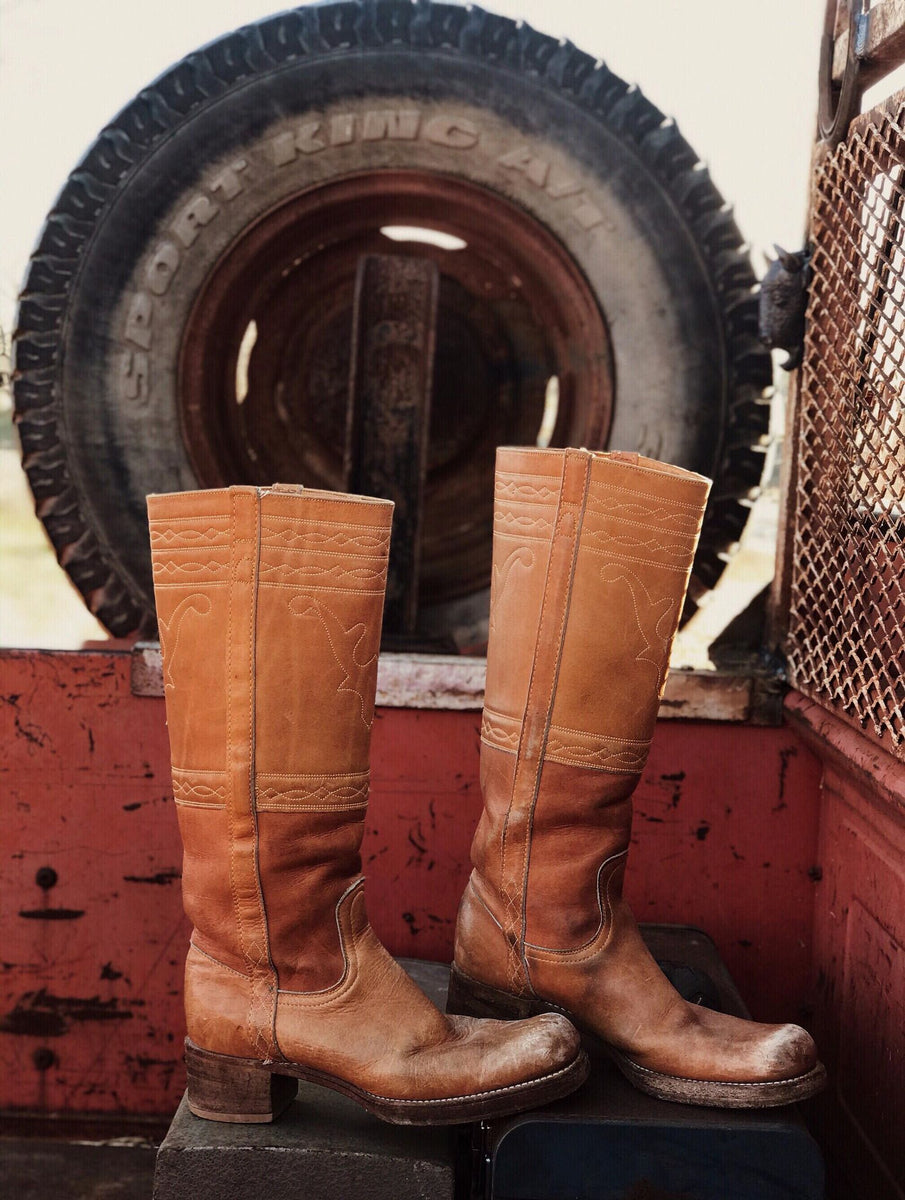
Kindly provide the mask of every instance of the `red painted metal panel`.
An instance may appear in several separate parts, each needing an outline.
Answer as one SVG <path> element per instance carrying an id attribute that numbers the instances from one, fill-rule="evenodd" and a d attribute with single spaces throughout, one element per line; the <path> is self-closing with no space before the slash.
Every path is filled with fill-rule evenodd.
<path id="1" fill-rule="evenodd" d="M 815 1030 L 830 1073 L 831 1087 L 818 1109 L 823 1127 L 822 1143 L 837 1157 L 860 1195 L 879 1199 L 905 1196 L 905 1144 L 902 1137 L 902 1114 L 905 1109 L 905 765 L 817 704 L 793 693 L 787 702 L 788 713 L 823 761 L 819 856 L 824 875 L 817 889 L 814 934 L 814 956 L 818 982 Z"/>
<path id="2" fill-rule="evenodd" d="M 710 933 L 754 1016 L 766 1020 L 806 1020 L 809 1002 L 810 948 L 815 890 L 819 765 L 791 729 L 662 721 L 658 726 L 647 768 L 637 792 L 633 841 L 637 844 L 627 876 L 627 893 L 639 920 L 694 924 Z"/>
<path id="3" fill-rule="evenodd" d="M 0 1105 L 49 1110 L 167 1111 L 179 1095 L 182 962 L 186 930 L 179 899 L 180 858 L 170 786 L 166 732 L 159 711 L 151 713 L 130 695 L 127 655 L 10 653 L 2 655 L 2 743 L 4 747 L 2 796 L 2 974 L 0 978 Z"/>
<path id="4" fill-rule="evenodd" d="M 130 694 L 128 654 L 0 652 L 3 755 L 0 815 L 2 945 L 0 975 L 0 1108 L 165 1113 L 174 1109 L 182 1088 L 182 964 L 188 932 L 181 910 L 178 882 L 181 854 L 171 794 L 163 701 Z M 640 790 L 628 890 L 639 918 L 697 924 L 712 934 L 756 1015 L 794 1019 L 807 992 L 817 829 L 818 764 L 790 729 L 673 722 L 660 724 Z M 364 848 L 370 912 L 376 929 L 393 953 L 448 960 L 458 899 L 467 876 L 469 845 L 480 808 L 477 713 L 382 709 L 374 728 L 372 796 Z"/>

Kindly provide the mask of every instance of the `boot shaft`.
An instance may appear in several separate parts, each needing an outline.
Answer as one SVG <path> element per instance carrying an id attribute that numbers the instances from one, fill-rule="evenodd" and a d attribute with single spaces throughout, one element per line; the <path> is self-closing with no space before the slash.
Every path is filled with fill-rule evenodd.
<path id="1" fill-rule="evenodd" d="M 614 771 L 637 771 L 654 726 L 709 491 L 709 481 L 693 473 L 632 454 L 502 448 L 497 453 L 492 594 L 483 741 L 504 750 L 518 749 L 525 726 L 540 721 L 546 759 Z"/>
<path id="2" fill-rule="evenodd" d="M 359 850 L 368 791 L 368 760 L 392 509 L 391 503 L 278 485 L 274 490 L 245 487 L 148 497 L 148 506 L 175 797 L 184 846 L 183 896 L 197 947 L 233 969 L 285 987 L 329 986 L 342 972 L 343 958 L 333 909 L 360 870 Z"/>
<path id="3" fill-rule="evenodd" d="M 506 948 L 506 971 L 497 981 L 513 993 L 529 987 L 525 944 L 560 952 L 593 940 L 620 890 L 631 821 L 630 796 L 648 753 L 709 489 L 703 477 L 632 454 L 506 449 L 498 451 L 490 634 L 481 755 L 485 807 L 472 849 L 476 872 L 471 887 L 492 915 Z M 475 909 L 459 925 L 485 923 Z"/>

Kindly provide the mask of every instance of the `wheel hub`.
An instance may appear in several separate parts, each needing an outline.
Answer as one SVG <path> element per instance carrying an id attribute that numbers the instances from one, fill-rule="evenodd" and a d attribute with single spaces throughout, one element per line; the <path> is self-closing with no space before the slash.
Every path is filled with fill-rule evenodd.
<path id="1" fill-rule="evenodd" d="M 422 548 L 422 600 L 431 607 L 486 589 L 490 575 L 494 454 L 500 443 L 604 446 L 610 425 L 613 397 L 612 359 L 606 326 L 586 280 L 560 244 L 535 219 L 500 196 L 454 178 L 413 171 L 382 171 L 352 176 L 305 191 L 262 217 L 222 256 L 195 305 L 182 342 L 179 391 L 183 432 L 189 454 L 202 486 L 296 482 L 324 488 L 341 488 L 348 393 L 353 296 L 357 262 L 365 254 L 415 255 L 436 260 L 441 278 Z"/>

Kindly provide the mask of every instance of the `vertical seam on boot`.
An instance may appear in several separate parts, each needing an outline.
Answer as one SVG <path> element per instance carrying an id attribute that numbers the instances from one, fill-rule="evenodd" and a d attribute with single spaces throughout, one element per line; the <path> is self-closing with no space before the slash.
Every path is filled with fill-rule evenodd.
<path id="1" fill-rule="evenodd" d="M 270 1019 L 271 1050 L 282 1057 L 276 1035 L 279 976 L 272 956 L 266 905 L 260 867 L 260 834 L 258 817 L 256 783 L 257 666 L 258 620 L 258 590 L 262 549 L 262 507 L 263 489 L 257 487 L 255 497 L 255 555 L 252 579 L 251 661 L 252 675 L 250 718 L 249 792 L 254 834 L 254 870 L 261 912 L 263 938 L 271 977 L 272 997 Z"/>
<path id="2" fill-rule="evenodd" d="M 237 895 L 237 923 L 240 933 L 240 941 L 251 981 L 250 997 L 246 1014 L 246 1032 L 255 1053 L 259 1053 L 260 1034 L 257 1010 L 260 964 L 259 954 L 254 946 L 254 933 L 246 937 L 242 908 Z M 232 585 L 230 592 L 229 653 L 231 658 L 234 637 L 238 632 L 238 620 L 233 627 L 234 598 L 241 579 L 240 565 L 242 557 L 235 549 L 236 545 L 244 546 L 248 539 L 244 528 L 245 506 L 242 502 L 244 493 L 230 489 L 233 512 Z M 249 723 L 245 734 L 249 740 L 248 750 L 250 760 L 253 752 L 254 711 L 254 587 L 251 579 L 252 610 L 248 619 L 247 645 L 249 656 Z M 253 849 L 256 854 L 256 837 L 250 778 L 247 782 L 249 811 L 253 824 Z M 228 677 L 230 703 L 233 689 L 232 671 Z M 235 815 L 236 797 L 233 793 L 232 815 Z M 238 611 L 244 616 L 244 605 L 238 605 Z M 236 860 L 231 852 L 231 867 Z"/>
<path id="3" fill-rule="evenodd" d="M 250 968 L 251 962 L 246 943 L 236 882 L 235 833 L 235 812 L 234 777 L 231 765 L 232 759 L 233 729 L 232 670 L 235 596 L 237 575 L 235 546 L 238 530 L 237 494 L 230 492 L 231 514 L 230 551 L 230 585 L 228 593 L 227 636 L 227 739 L 226 754 L 230 803 L 228 803 L 228 827 L 229 841 L 228 868 L 239 947 L 246 963 Z"/>
<path id="4" fill-rule="evenodd" d="M 607 857 L 599 866 L 596 877 L 595 892 L 599 915 L 598 927 L 592 936 L 578 946 L 560 948 L 525 942 L 526 951 L 529 950 L 562 957 L 575 956 L 599 949 L 605 949 L 609 942 L 612 932 L 613 905 L 610 896 L 610 890 L 619 860 L 627 858 L 628 848 Z M 613 867 L 608 876 L 603 899 L 600 888 L 602 874 L 607 866 Z M 608 922 L 610 927 L 603 947 L 595 947 L 601 935 L 607 928 Z"/>
<path id="5" fill-rule="evenodd" d="M 548 740 L 562 660 L 565 638 L 573 591 L 580 541 L 587 504 L 590 476 L 591 455 L 585 452 L 584 461 L 584 474 L 569 569 L 568 584 L 564 598 L 557 648 L 550 688 L 543 738 L 539 749 L 534 788 L 528 815 L 524 851 L 522 888 L 521 928 L 519 938 L 519 949 L 527 980 L 531 980 L 524 948 L 527 928 L 527 898 L 531 843 L 534 815 L 542 778 L 544 763 L 544 753 Z M 567 451 L 563 474 L 564 485 L 566 466 L 571 455 Z"/>
<path id="6" fill-rule="evenodd" d="M 538 642 L 543 622 L 543 618 L 548 596 L 547 583 L 549 579 L 550 563 L 555 542 L 561 504 L 563 487 L 565 480 L 566 456 L 564 452 L 559 482 L 560 488 L 557 500 L 557 512 L 550 541 L 550 554 L 548 558 L 537 631 L 526 693 L 525 706 L 522 711 L 518 739 L 515 750 L 516 762 L 514 769 L 512 794 L 504 822 L 500 844 L 500 879 L 505 884 L 506 879 L 505 864 L 510 818 L 512 813 L 516 779 L 518 775 L 519 759 L 527 716 L 528 702 L 530 698 L 538 661 Z M 509 906 L 509 898 L 503 895 L 504 905 Z M 507 958 L 512 949 L 507 944 Z M 491 623 L 494 616 L 491 609 Z"/>
<path id="7" fill-rule="evenodd" d="M 515 947 L 507 937 L 507 957 L 510 986 L 517 987 L 518 963 L 530 988 L 530 978 L 524 947 L 526 929 L 527 879 L 530 856 L 530 840 L 534 811 L 540 786 L 543 764 L 543 749 L 548 738 L 570 602 L 579 541 L 589 486 L 591 456 L 586 452 L 567 450 L 564 454 L 557 514 L 545 582 L 537 635 L 528 686 L 513 782 L 513 792 L 501 839 L 501 878 L 508 888 L 505 867 L 506 849 L 509 831 L 509 822 L 519 774 L 519 760 L 528 717 L 528 709 L 538 664 L 537 641 L 540 637 L 550 598 L 549 582 L 557 533 L 562 523 L 566 474 L 570 459 L 584 458 L 584 476 L 569 567 L 569 575 L 560 623 L 559 638 L 548 695 L 543 734 L 538 752 L 534 783 L 526 817 L 526 827 L 523 836 L 523 859 L 518 941 Z M 509 896 L 503 896 L 506 909 L 512 909 L 512 903 Z"/>

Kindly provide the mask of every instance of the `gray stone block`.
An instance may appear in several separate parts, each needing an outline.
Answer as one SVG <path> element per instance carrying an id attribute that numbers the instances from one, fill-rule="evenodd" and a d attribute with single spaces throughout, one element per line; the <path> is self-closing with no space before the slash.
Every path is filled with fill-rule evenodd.
<path id="1" fill-rule="evenodd" d="M 279 1200 L 454 1200 L 454 1137 L 449 1129 L 398 1127 L 379 1121 L 347 1098 L 328 1090 L 300 1082 L 298 1098 L 275 1123 L 264 1125 L 223 1124 L 193 1117 L 184 1098 L 158 1153 L 154 1187 L 155 1200 Z"/>

